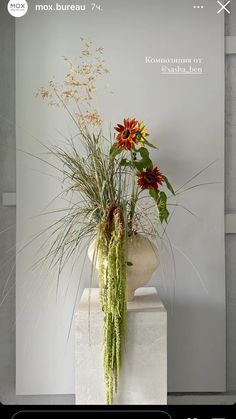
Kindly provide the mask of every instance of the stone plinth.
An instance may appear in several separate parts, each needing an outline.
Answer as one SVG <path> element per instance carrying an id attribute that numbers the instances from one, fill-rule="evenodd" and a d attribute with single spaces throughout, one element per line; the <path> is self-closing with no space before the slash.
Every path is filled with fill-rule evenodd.
<path id="1" fill-rule="evenodd" d="M 118 391 L 114 398 L 114 404 L 130 404 L 134 405 L 167 404 L 167 313 L 157 293 L 155 288 L 148 287 L 137 289 L 134 300 L 128 303 L 126 347 L 123 354 L 123 362 Z M 89 311 L 89 290 L 85 289 L 81 299 L 76 317 L 76 387 L 76 404 L 89 405 L 105 403 L 105 395 L 103 379 L 102 356 L 102 342 L 103 314 L 99 306 L 98 289 L 93 288 L 90 292 L 90 315 Z M 90 328 L 90 343 L 89 340 L 89 326 Z"/>

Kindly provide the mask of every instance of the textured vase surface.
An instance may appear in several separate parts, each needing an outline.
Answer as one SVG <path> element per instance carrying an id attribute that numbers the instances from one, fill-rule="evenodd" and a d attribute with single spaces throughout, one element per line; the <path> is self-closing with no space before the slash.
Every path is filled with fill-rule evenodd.
<path id="1" fill-rule="evenodd" d="M 148 238 L 143 235 L 139 234 L 134 234 L 129 238 L 128 243 L 127 262 L 129 262 L 127 268 L 127 301 L 132 301 L 134 297 L 135 290 L 141 287 L 144 287 L 150 279 L 152 275 L 159 265 L 160 259 L 158 249 Z M 89 247 L 88 252 L 88 256 L 91 262 L 94 263 L 96 262 L 96 267 L 98 270 L 98 262 L 95 256 L 96 244 L 96 240 L 94 240 Z"/>

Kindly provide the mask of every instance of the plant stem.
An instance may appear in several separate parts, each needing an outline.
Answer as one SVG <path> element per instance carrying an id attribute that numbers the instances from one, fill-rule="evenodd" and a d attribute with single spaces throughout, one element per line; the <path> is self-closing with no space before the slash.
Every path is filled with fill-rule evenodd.
<path id="1" fill-rule="evenodd" d="M 133 152 L 131 149 L 131 163 L 133 171 L 132 174 L 132 181 L 131 198 L 130 205 L 129 224 L 129 235 L 133 234 L 132 233 L 133 227 L 133 222 L 135 211 L 136 204 L 137 200 L 137 192 L 135 186 L 135 168 L 134 161 Z"/>

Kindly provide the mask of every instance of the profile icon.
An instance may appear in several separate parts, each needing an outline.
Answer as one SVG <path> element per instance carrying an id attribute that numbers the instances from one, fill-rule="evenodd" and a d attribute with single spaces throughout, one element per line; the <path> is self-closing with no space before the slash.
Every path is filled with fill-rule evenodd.
<path id="1" fill-rule="evenodd" d="M 8 3 L 8 12 L 14 17 L 21 17 L 25 15 L 27 13 L 28 9 L 28 4 L 26 0 L 10 0 Z"/>

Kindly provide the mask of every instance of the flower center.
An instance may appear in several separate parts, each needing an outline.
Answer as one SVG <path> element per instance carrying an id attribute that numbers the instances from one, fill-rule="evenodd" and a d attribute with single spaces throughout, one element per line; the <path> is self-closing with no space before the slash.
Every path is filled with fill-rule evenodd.
<path id="1" fill-rule="evenodd" d="M 130 132 L 127 128 L 123 133 L 123 139 L 128 139 L 130 135 Z"/>
<path id="2" fill-rule="evenodd" d="M 149 174 L 146 174 L 145 178 L 148 183 L 153 182 L 151 181 L 155 180 L 155 175 L 151 173 L 147 173 Z"/>

